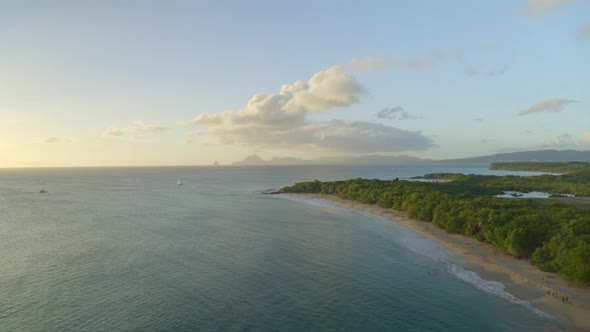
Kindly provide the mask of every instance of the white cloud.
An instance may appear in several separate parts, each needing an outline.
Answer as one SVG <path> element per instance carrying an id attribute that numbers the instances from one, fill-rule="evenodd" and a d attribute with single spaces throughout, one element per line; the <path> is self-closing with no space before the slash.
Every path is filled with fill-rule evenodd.
<path id="1" fill-rule="evenodd" d="M 301 81 L 283 85 L 278 94 L 258 94 L 251 98 L 244 109 L 225 111 L 219 114 L 200 113 L 192 120 L 192 124 L 207 127 L 202 136 L 207 144 L 236 144 L 252 147 L 276 149 L 302 148 L 326 151 L 351 152 L 388 152 L 410 150 L 423 150 L 433 146 L 432 141 L 418 132 L 412 132 L 379 124 L 364 122 L 354 122 L 341 120 L 321 121 L 311 121 L 307 116 L 313 113 L 324 112 L 337 107 L 344 107 L 355 103 L 365 90 L 354 78 L 345 73 L 340 66 L 335 66 L 312 75 L 307 84 Z"/>
<path id="2" fill-rule="evenodd" d="M 578 103 L 579 101 L 568 99 L 547 99 L 549 100 L 544 100 L 536 103 L 532 105 L 528 108 L 518 113 L 522 116 L 534 113 L 547 112 L 560 112 L 564 110 L 565 106 L 572 103 Z"/>
<path id="3" fill-rule="evenodd" d="M 381 119 L 395 119 L 400 120 L 417 119 L 421 119 L 421 117 L 417 116 L 415 116 L 405 111 L 404 108 L 398 106 L 398 107 L 389 108 L 385 108 L 377 113 L 377 117 Z"/>
<path id="4" fill-rule="evenodd" d="M 574 2 L 576 0 L 528 0 L 525 10 L 528 15 L 533 16 L 537 16 L 542 14 L 559 6 Z"/>
<path id="5" fill-rule="evenodd" d="M 105 129 L 102 133 L 102 137 L 120 137 L 128 135 L 133 135 L 140 138 L 143 133 L 153 133 L 162 132 L 170 129 L 168 127 L 151 124 L 141 120 L 134 121 L 134 126 L 127 128 L 122 128 L 110 127 Z"/>
<path id="6" fill-rule="evenodd" d="M 71 140 L 67 138 L 53 137 L 49 137 L 44 139 L 40 142 L 48 144 L 61 143 L 70 143 L 71 141 Z"/>
<path id="7" fill-rule="evenodd" d="M 291 97 L 284 106 L 287 111 L 294 112 L 300 111 L 313 112 L 321 112 L 334 107 L 347 106 L 358 101 L 358 96 L 366 90 L 354 79 L 343 71 L 340 66 L 334 66 L 326 70 L 321 71 L 313 75 L 309 80 L 307 84 L 300 82 L 290 85 L 283 85 L 280 93 Z"/>
<path id="8" fill-rule="evenodd" d="M 253 96 L 248 102 L 244 109 L 225 111 L 219 115 L 204 113 L 198 115 L 190 122 L 196 125 L 203 125 L 228 129 L 238 129 L 245 126 L 263 129 L 277 129 L 290 127 L 303 124 L 305 115 L 309 113 L 323 112 L 332 108 L 348 106 L 358 101 L 358 98 L 365 90 L 356 80 L 344 72 L 340 66 L 335 66 L 317 73 L 312 76 L 307 83 L 300 81 L 282 86 L 279 94 L 269 94 L 263 93 Z"/>
<path id="9" fill-rule="evenodd" d="M 364 73 L 376 70 L 381 70 L 386 68 L 393 64 L 393 60 L 389 59 L 380 58 L 378 57 L 371 56 L 363 58 L 353 58 L 347 63 L 347 67 L 356 72 Z"/>

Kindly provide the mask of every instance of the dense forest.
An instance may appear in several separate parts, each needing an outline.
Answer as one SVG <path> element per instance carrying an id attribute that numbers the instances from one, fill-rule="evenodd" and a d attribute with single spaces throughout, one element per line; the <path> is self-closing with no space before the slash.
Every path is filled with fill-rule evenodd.
<path id="1" fill-rule="evenodd" d="M 568 279 L 577 282 L 590 284 L 590 210 L 572 207 L 562 203 L 542 204 L 533 200 L 500 198 L 493 197 L 505 190 L 517 190 L 522 191 L 537 190 L 563 194 L 590 195 L 590 165 L 563 175 L 546 175 L 530 177 L 447 174 L 428 175 L 427 178 L 443 178 L 451 181 L 435 182 L 426 182 L 402 180 L 382 180 L 356 179 L 344 181 L 325 182 L 315 181 L 298 183 L 289 187 L 282 188 L 280 192 L 332 194 L 341 198 L 407 212 L 410 217 L 432 223 L 450 233 L 456 233 L 474 237 L 481 241 L 492 244 L 516 257 L 529 259 L 541 269 L 545 271 L 558 272 Z"/>
<path id="2" fill-rule="evenodd" d="M 590 196 L 590 168 L 560 175 L 516 176 L 512 175 L 508 176 L 493 176 L 487 175 L 435 173 L 426 175 L 420 178 L 429 179 L 435 179 L 450 180 L 448 187 L 480 194 L 494 195 L 503 193 L 505 191 L 519 191 L 523 192 L 540 191 L 556 195 L 563 194 L 570 194 L 576 196 Z"/>

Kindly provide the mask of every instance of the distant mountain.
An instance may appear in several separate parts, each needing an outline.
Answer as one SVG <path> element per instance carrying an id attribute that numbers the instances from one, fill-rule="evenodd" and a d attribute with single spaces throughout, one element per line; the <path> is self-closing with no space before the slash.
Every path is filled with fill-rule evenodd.
<path id="1" fill-rule="evenodd" d="M 385 156 L 377 155 L 355 156 L 324 157 L 313 159 L 304 159 L 288 157 L 276 157 L 266 161 L 257 155 L 252 155 L 245 158 L 244 160 L 232 163 L 235 166 L 255 166 L 266 165 L 270 166 L 287 165 L 411 165 L 432 163 L 433 161 L 429 159 L 423 159 L 404 155 L 400 156 Z"/>
<path id="2" fill-rule="evenodd" d="M 405 155 L 395 156 L 367 155 L 364 156 L 344 157 L 324 157 L 311 160 L 314 164 L 331 165 L 337 164 L 348 165 L 412 165 L 433 163 L 433 160 L 429 159 L 424 159 Z"/>
<path id="3" fill-rule="evenodd" d="M 466 158 L 441 160 L 440 163 L 451 164 L 487 164 L 495 162 L 516 162 L 520 161 L 539 162 L 544 162 L 577 161 L 590 161 L 590 150 L 586 151 L 570 150 L 539 150 L 535 151 L 527 151 L 507 153 L 502 153 L 485 156 Z"/>
<path id="4" fill-rule="evenodd" d="M 502 153 L 484 156 L 455 159 L 446 159 L 442 160 L 424 159 L 405 155 L 395 156 L 368 155 L 362 156 L 347 156 L 325 157 L 313 159 L 305 159 L 286 157 L 278 158 L 276 157 L 266 161 L 257 155 L 247 156 L 244 160 L 231 164 L 237 166 L 257 166 L 266 165 L 270 166 L 285 165 L 391 165 L 417 165 L 440 164 L 455 164 L 459 165 L 463 164 L 467 165 L 472 164 L 487 164 L 495 162 L 536 161 L 544 162 L 553 161 L 590 161 L 590 150 L 586 151 L 568 150 L 540 150 L 536 151 L 527 151 L 507 153 Z"/>
<path id="5" fill-rule="evenodd" d="M 268 164 L 268 162 L 262 159 L 260 156 L 256 155 L 249 155 L 251 156 L 247 156 L 244 160 L 237 162 L 232 163 L 232 165 L 241 166 L 259 166 Z"/>

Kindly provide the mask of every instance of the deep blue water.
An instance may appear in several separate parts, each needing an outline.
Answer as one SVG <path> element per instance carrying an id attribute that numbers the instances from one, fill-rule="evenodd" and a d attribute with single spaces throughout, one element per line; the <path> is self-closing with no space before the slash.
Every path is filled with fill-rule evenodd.
<path id="1" fill-rule="evenodd" d="M 507 174 L 475 166 L 360 167 L 298 166 L 294 167 L 199 167 L 0 170 L 0 331 L 98 331 L 131 330 L 187 331 L 198 330 L 268 330 L 531 331 L 554 330 L 555 322 L 536 314 L 524 305 L 513 303 L 500 296 L 485 292 L 463 279 L 436 255 L 446 255 L 437 245 L 392 223 L 348 210 L 257 194 L 263 190 L 305 180 L 332 180 L 354 178 L 402 178 L 434 172 L 451 172 Z M 37 194 L 45 182 L 49 194 Z M 175 184 L 178 178 L 185 184 L 180 187 Z"/>

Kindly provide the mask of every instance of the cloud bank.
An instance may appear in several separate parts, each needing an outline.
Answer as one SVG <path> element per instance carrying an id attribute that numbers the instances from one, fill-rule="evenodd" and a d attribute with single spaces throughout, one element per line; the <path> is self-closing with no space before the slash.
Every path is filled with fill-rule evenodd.
<path id="1" fill-rule="evenodd" d="M 425 137 L 419 132 L 412 132 L 379 124 L 360 121 L 333 120 L 327 121 L 311 121 L 308 115 L 327 111 L 334 108 L 349 106 L 356 103 L 365 90 L 362 85 L 344 71 L 341 66 L 334 66 L 315 74 L 306 82 L 300 81 L 282 86 L 279 93 L 271 94 L 264 93 L 253 96 L 243 109 L 225 111 L 219 114 L 200 113 L 190 122 L 194 125 L 207 127 L 202 136 L 206 144 L 235 144 L 253 147 L 276 149 L 300 148 L 327 151 L 356 153 L 383 152 L 395 152 L 409 150 L 423 150 L 434 146 L 431 140 Z"/>
<path id="2" fill-rule="evenodd" d="M 535 113 L 546 112 L 560 112 L 564 110 L 567 105 L 574 103 L 578 103 L 579 101 L 568 99 L 547 99 L 549 100 L 544 100 L 536 103 L 532 105 L 528 108 L 518 113 L 522 116 Z"/>
<path id="3" fill-rule="evenodd" d="M 417 116 L 415 116 L 407 112 L 401 107 L 397 107 L 389 108 L 385 108 L 376 114 L 378 118 L 383 119 L 395 119 L 400 120 L 417 119 L 421 119 L 421 117 Z"/>

